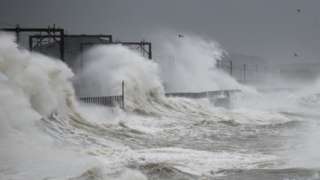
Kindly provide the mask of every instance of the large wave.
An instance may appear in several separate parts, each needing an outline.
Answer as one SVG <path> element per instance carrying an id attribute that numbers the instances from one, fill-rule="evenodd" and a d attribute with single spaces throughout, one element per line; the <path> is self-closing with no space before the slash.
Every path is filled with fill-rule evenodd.
<path id="1" fill-rule="evenodd" d="M 167 92 L 190 92 L 211 91 L 225 89 L 242 89 L 249 88 L 240 84 L 225 72 L 217 67 L 216 63 L 223 58 L 223 56 L 228 53 L 223 50 L 217 42 L 192 34 L 185 33 L 182 38 L 175 35 L 178 33 L 167 33 L 165 34 L 161 33 L 156 36 L 156 42 L 158 42 L 156 48 L 157 52 L 155 60 L 159 65 L 161 72 L 161 76 L 165 84 Z"/>
<path id="2" fill-rule="evenodd" d="M 179 52 L 176 56 L 177 67 L 164 70 L 162 59 L 155 62 L 147 60 L 134 51 L 120 45 L 95 47 L 82 56 L 85 60 L 84 69 L 74 77 L 72 71 L 61 60 L 51 58 L 19 48 L 14 42 L 14 37 L 1 33 L 0 40 L 0 148 L 0 179 L 147 179 L 141 172 L 151 172 L 153 167 L 163 167 L 195 176 L 211 176 L 223 169 L 267 167 L 268 162 L 277 159 L 275 156 L 234 150 L 227 152 L 211 149 L 212 151 L 199 150 L 204 146 L 214 146 L 217 142 L 209 138 L 208 134 L 214 132 L 226 138 L 232 137 L 226 129 L 246 124 L 254 126 L 285 123 L 291 120 L 277 112 L 267 112 L 262 108 L 252 111 L 237 108 L 232 110 L 214 107 L 207 99 L 194 100 L 182 98 L 165 97 L 162 78 L 171 91 L 186 90 L 190 91 L 240 88 L 257 96 L 255 92 L 244 86 L 239 84 L 225 73 L 215 68 L 210 55 L 216 58 L 221 55 L 210 52 L 216 48 L 214 44 L 198 39 L 200 42 L 195 45 L 188 45 L 191 40 L 187 38 L 182 42 L 166 45 L 170 54 L 172 48 Z M 109 108 L 78 103 L 75 96 L 105 96 L 121 94 L 121 81 L 125 82 L 125 112 L 117 108 Z M 190 83 L 182 82 L 183 77 L 190 78 Z M 204 60 L 198 66 L 193 59 Z M 203 138 L 199 146 L 192 144 L 199 142 L 198 138 Z M 183 70 L 174 70 L 182 64 Z M 75 84 L 76 90 L 75 94 L 71 81 Z M 244 103 L 238 103 L 236 107 L 241 107 Z M 241 128 L 237 135 L 244 133 Z M 193 75 L 186 75 L 189 71 Z M 170 78 L 174 76 L 179 79 Z"/>
<path id="3" fill-rule="evenodd" d="M 169 98 L 165 97 L 165 89 L 169 91 L 196 92 L 208 90 L 233 89 L 240 89 L 247 94 L 258 94 L 253 88 L 242 85 L 237 82 L 224 72 L 215 67 L 215 60 L 221 56 L 222 52 L 214 42 L 206 41 L 200 38 L 190 36 L 173 42 L 165 40 L 161 54 L 167 54 L 163 57 L 171 56 L 173 52 L 175 56 L 175 65 L 167 66 L 167 59 L 162 58 L 151 61 L 143 57 L 139 53 L 120 45 L 108 45 L 98 46 L 91 49 L 81 58 L 85 61 L 84 67 L 80 73 L 76 75 L 75 81 L 77 94 L 81 96 L 94 96 L 99 95 L 104 96 L 117 95 L 121 93 L 121 82 L 125 81 L 125 108 L 127 112 L 133 112 L 160 117 L 168 117 L 176 119 L 191 121 L 219 121 L 237 123 L 269 124 L 278 123 L 282 123 L 290 121 L 280 114 L 274 113 L 253 112 L 240 109 L 233 111 L 226 111 L 216 108 L 210 103 L 208 99 L 194 100 L 183 98 Z M 188 81 L 188 83 L 183 83 L 183 81 Z M 237 102 L 235 105 L 240 106 Z M 183 68 L 179 70 L 175 68 Z"/>
<path id="4" fill-rule="evenodd" d="M 70 79 L 73 75 L 70 69 L 59 60 L 52 59 L 45 56 L 27 51 L 19 48 L 14 42 L 14 37 L 6 34 L 1 34 L 0 37 L 0 95 L 1 99 L 0 118 L 0 129 L 1 133 L 0 140 L 0 179 L 44 179 L 48 178 L 59 179 L 67 179 L 78 176 L 88 170 L 91 171 L 90 177 L 81 179 L 95 179 L 108 178 L 112 171 L 106 171 L 104 163 L 93 156 L 88 156 L 84 152 L 72 150 L 70 143 L 66 143 L 67 139 L 63 139 L 63 135 L 74 134 L 76 122 L 72 123 L 73 120 L 82 118 L 75 111 L 76 103 L 72 85 Z M 56 128 L 46 126 L 48 121 L 53 125 L 62 127 L 68 131 L 62 132 L 56 131 L 52 134 L 45 132 Z M 144 179 L 143 175 L 135 173 L 130 173 L 134 175 L 130 178 Z M 112 179 L 122 178 L 122 175 L 114 175 Z M 101 175 L 97 175 L 91 172 L 100 172 Z M 89 169 L 100 169 L 99 171 L 92 171 Z"/>

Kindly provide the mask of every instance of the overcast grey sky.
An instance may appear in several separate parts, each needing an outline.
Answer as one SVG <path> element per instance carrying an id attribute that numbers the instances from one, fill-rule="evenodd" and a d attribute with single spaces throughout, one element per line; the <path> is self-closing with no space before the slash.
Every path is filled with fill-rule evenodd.
<path id="1" fill-rule="evenodd" d="M 0 25 L 3 26 L 7 23 L 12 24 L 20 24 L 24 26 L 46 26 L 53 23 L 66 29 L 70 33 L 111 33 L 117 38 L 123 40 L 139 40 L 143 38 L 147 38 L 150 33 L 160 31 L 164 29 L 173 29 L 179 32 L 190 32 L 202 35 L 218 41 L 227 51 L 262 57 L 269 60 L 280 61 L 320 61 L 320 0 L 0 0 Z M 296 51 L 300 57 L 292 56 Z M 296 9 L 302 9 L 299 14 Z"/>

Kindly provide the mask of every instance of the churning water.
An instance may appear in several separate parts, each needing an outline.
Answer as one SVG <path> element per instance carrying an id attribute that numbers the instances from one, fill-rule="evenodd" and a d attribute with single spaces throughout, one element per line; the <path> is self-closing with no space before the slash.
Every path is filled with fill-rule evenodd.
<path id="1" fill-rule="evenodd" d="M 84 56 L 86 62 L 81 73 L 74 75 L 70 69 L 59 60 L 18 48 L 12 36 L 1 34 L 0 40 L 0 179 L 21 180 L 27 179 L 54 180 L 159 179 L 256 179 L 303 180 L 320 179 L 320 134 L 319 130 L 320 82 L 294 91 L 284 91 L 261 93 L 252 88 L 240 84 L 214 66 L 213 61 L 223 55 L 222 51 L 216 43 L 191 36 L 182 40 L 164 41 L 162 51 L 163 55 L 154 61 L 148 61 L 135 52 L 122 46 L 99 46 L 88 51 Z M 243 92 L 232 96 L 232 109 L 217 108 L 206 99 L 195 100 L 183 98 L 165 97 L 164 91 L 196 91 L 240 88 Z M 75 94 L 82 96 L 115 95 L 121 92 L 120 83 L 123 79 L 126 83 L 125 92 L 126 112 L 118 108 L 110 108 L 79 103 Z"/>

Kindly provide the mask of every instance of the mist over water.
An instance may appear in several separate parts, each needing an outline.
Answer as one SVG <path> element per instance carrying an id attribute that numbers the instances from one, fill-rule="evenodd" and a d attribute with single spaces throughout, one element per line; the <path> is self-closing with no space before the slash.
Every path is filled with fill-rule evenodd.
<path id="1" fill-rule="evenodd" d="M 216 41 L 206 40 L 198 36 L 191 34 L 185 34 L 181 37 L 179 37 L 175 34 L 169 33 L 157 38 L 159 55 L 154 59 L 158 63 L 161 71 L 161 75 L 168 92 L 194 92 L 227 89 L 233 89 L 246 88 L 227 75 L 224 71 L 217 69 L 216 64 L 217 60 L 221 60 L 226 53 Z"/>
<path id="2" fill-rule="evenodd" d="M 84 180 L 117 179 L 279 179 L 319 179 L 319 158 L 318 133 L 319 83 L 294 91 L 286 91 L 260 92 L 251 87 L 240 84 L 226 73 L 216 68 L 215 62 L 223 56 L 224 50 L 215 42 L 193 35 L 185 35 L 182 39 L 172 35 L 167 38 L 163 38 L 159 46 L 159 55 L 152 61 L 146 59 L 137 52 L 120 45 L 107 45 L 94 47 L 83 55 L 84 63 L 83 69 L 74 75 L 70 69 L 59 60 L 18 48 L 12 35 L 0 34 L 0 179 L 53 179 Z M 243 91 L 231 97 L 231 108 L 217 107 L 207 99 L 194 99 L 166 97 L 164 92 L 193 92 L 219 90 L 221 89 L 239 89 Z M 121 81 L 125 81 L 125 92 L 126 112 L 117 107 L 111 108 L 78 102 L 77 97 L 88 96 L 108 96 L 121 94 Z"/>

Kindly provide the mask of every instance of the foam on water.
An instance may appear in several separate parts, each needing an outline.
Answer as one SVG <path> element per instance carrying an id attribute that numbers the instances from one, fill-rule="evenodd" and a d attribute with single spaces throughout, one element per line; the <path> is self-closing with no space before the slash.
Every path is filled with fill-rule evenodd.
<path id="1" fill-rule="evenodd" d="M 267 164 L 271 161 L 273 161 L 277 158 L 274 156 L 270 156 L 259 154 L 251 154 L 249 155 L 237 153 L 219 152 L 198 151 L 189 149 L 171 148 L 160 148 L 156 149 L 150 149 L 137 151 L 137 154 L 134 159 L 131 160 L 134 165 L 144 166 L 150 164 L 160 164 L 177 169 L 183 172 L 194 175 L 200 176 L 204 175 L 209 176 L 215 175 L 218 171 L 226 169 L 232 169 L 236 168 L 243 169 L 249 169 L 254 168 L 263 167 L 263 163 Z"/>
<path id="2" fill-rule="evenodd" d="M 177 63 L 186 69 L 178 70 L 181 74 L 171 75 L 178 78 L 188 77 L 198 84 L 189 87 L 190 83 L 174 84 L 177 79 L 166 77 L 162 64 L 149 61 L 133 51 L 120 45 L 114 46 L 101 46 L 91 49 L 84 57 L 86 61 L 84 68 L 73 80 L 80 96 L 118 95 L 121 91 L 121 81 L 125 80 L 125 92 L 126 112 L 116 108 L 108 108 L 82 104 L 77 102 L 71 81 L 73 74 L 67 66 L 58 60 L 17 48 L 12 36 L 1 34 L 0 39 L 0 154 L 0 178 L 5 179 L 70 179 L 74 180 L 101 179 L 147 179 L 139 170 L 154 164 L 161 164 L 188 174 L 199 176 L 213 176 L 222 169 L 236 169 L 265 168 L 277 161 L 277 157 L 271 154 L 265 154 L 248 150 L 241 152 L 235 148 L 231 151 L 199 150 L 199 146 L 192 149 L 178 147 L 166 147 L 165 143 L 152 140 L 183 139 L 185 134 L 197 135 L 201 133 L 192 129 L 200 127 L 207 132 L 219 136 L 216 132 L 228 133 L 229 127 L 250 125 L 256 127 L 263 125 L 273 125 L 280 124 L 293 120 L 276 111 L 267 105 L 251 108 L 254 103 L 246 105 L 240 100 L 234 102 L 235 109 L 230 110 L 214 107 L 207 99 L 195 100 L 183 98 L 165 98 L 162 77 L 171 90 L 209 90 L 214 90 L 228 88 L 240 88 L 249 94 L 254 94 L 251 102 L 256 102 L 259 96 L 255 91 L 241 85 L 213 66 L 211 70 L 204 71 L 207 67 L 211 66 L 210 56 L 217 58 L 221 55 L 217 52 L 211 55 L 211 50 L 217 48 L 216 44 L 195 38 L 187 38 L 183 41 L 165 45 L 170 49 L 166 52 L 178 51 Z M 191 66 L 195 66 L 194 76 L 188 76 L 184 73 L 192 70 Z M 194 63 L 193 59 L 203 60 L 200 66 Z M 150 140 L 155 144 L 150 145 L 146 144 L 145 140 Z M 193 45 L 189 45 L 191 41 L 199 41 Z M 221 126 L 227 129 L 214 129 Z M 203 77 L 203 84 L 199 84 Z"/>
<path id="3" fill-rule="evenodd" d="M 143 114 L 161 117 L 166 116 L 175 119 L 186 119 L 189 121 L 207 119 L 214 121 L 237 121 L 237 123 L 250 123 L 250 118 L 246 121 L 233 117 L 243 115 L 244 118 L 252 117 L 252 123 L 258 122 L 261 116 L 261 122 L 266 124 L 271 123 L 282 123 L 289 120 L 277 114 L 266 116 L 266 113 L 258 115 L 259 111 L 252 113 L 241 111 L 229 112 L 223 111 L 217 112 L 208 101 L 204 100 L 195 101 L 183 98 L 166 98 L 164 95 L 164 90 L 160 76 L 164 76 L 171 73 L 158 70 L 162 68 L 162 60 L 157 60 L 158 64 L 148 60 L 137 53 L 123 46 L 119 45 L 114 46 L 108 45 L 92 48 L 84 57 L 86 63 L 83 70 L 76 77 L 75 82 L 79 96 L 110 95 L 121 94 L 121 81 L 125 80 L 125 98 L 126 110 Z M 204 59 L 205 63 L 198 67 L 193 77 L 195 82 L 204 84 L 198 86 L 198 91 L 208 87 L 211 90 L 226 89 L 230 88 L 235 89 L 241 88 L 244 92 L 255 93 L 254 89 L 243 86 L 239 84 L 229 76 L 214 67 L 214 59 L 221 54 L 213 42 L 206 42 L 200 39 L 198 44 L 190 47 L 189 46 L 191 40 L 197 43 L 198 38 L 195 38 L 179 44 L 168 45 L 166 46 L 179 48 L 177 55 L 182 54 L 182 52 L 193 49 L 192 54 L 199 55 L 198 60 Z M 184 55 L 180 60 L 184 67 L 190 69 L 198 63 L 190 63 L 193 61 Z M 205 76 L 213 77 L 203 81 L 199 80 L 204 76 L 200 72 L 205 72 Z M 188 90 L 196 90 L 182 84 L 181 88 Z M 207 70 L 210 63 L 213 68 Z M 216 78 L 220 81 L 214 79 L 217 75 L 222 78 Z M 181 72 L 180 76 L 184 76 L 185 72 Z M 214 56 L 208 52 L 215 52 Z M 223 83 L 230 84 L 224 87 Z M 182 81 L 177 80 L 178 84 Z M 168 79 L 172 81 L 175 79 Z"/>
<path id="4" fill-rule="evenodd" d="M 43 179 L 48 178 L 67 179 L 80 174 L 92 168 L 102 168 L 104 163 L 100 160 L 86 154 L 82 152 L 78 152 L 74 150 L 58 138 L 52 138 L 64 136 L 58 132 L 51 136 L 43 131 L 43 122 L 50 121 L 55 113 L 66 126 L 68 124 L 71 132 L 70 115 L 76 117 L 74 109 L 75 99 L 72 86 L 69 80 L 72 76 L 72 73 L 67 66 L 58 60 L 51 59 L 42 55 L 33 53 L 18 49 L 13 37 L 6 34 L 1 34 L 0 39 L 0 69 L 1 73 L 0 90 L 1 103 L 0 118 L 1 131 L 0 144 L 0 175 L 1 179 Z M 100 179 L 98 177 L 86 179 Z"/>

